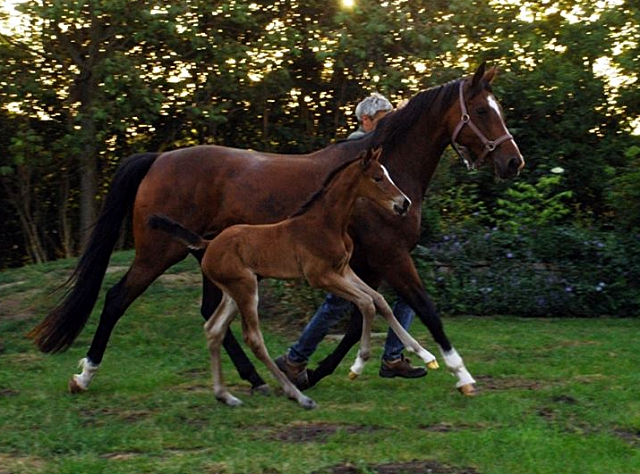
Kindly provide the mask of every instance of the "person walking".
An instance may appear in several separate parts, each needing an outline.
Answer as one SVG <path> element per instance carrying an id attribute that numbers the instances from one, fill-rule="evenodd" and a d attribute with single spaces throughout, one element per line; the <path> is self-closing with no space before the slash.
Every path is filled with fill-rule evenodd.
<path id="1" fill-rule="evenodd" d="M 306 326 L 295 344 L 289 347 L 287 353 L 275 359 L 276 364 L 289 378 L 296 385 L 306 388 L 308 379 L 307 370 L 307 363 L 319 344 L 337 322 L 347 313 L 353 311 L 355 307 L 351 302 L 332 294 L 327 294 L 325 300 Z M 404 346 L 393 331 L 389 328 L 382 357 L 379 375 L 386 378 L 400 377 L 405 378 L 417 378 L 424 377 L 427 373 L 425 368 L 412 366 L 409 359 L 403 355 Z M 349 140 L 358 139 L 373 131 L 381 119 L 393 109 L 391 102 L 381 94 L 374 92 L 356 105 L 355 114 L 359 124 L 358 129 L 348 136 Z M 413 310 L 404 299 L 398 297 L 393 309 L 394 315 L 403 328 L 408 331 L 415 314 Z"/>

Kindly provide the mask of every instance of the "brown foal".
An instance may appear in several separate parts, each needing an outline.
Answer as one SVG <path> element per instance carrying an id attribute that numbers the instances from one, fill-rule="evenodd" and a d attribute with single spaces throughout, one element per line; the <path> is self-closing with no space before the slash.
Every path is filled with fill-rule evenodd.
<path id="1" fill-rule="evenodd" d="M 419 345 L 398 323 L 384 298 L 360 279 L 349 265 L 354 243 L 347 233 L 350 216 L 358 198 L 368 198 L 387 210 L 400 215 L 406 214 L 411 204 L 409 198 L 394 184 L 385 168 L 379 161 L 381 148 L 364 152 L 355 160 L 344 164 L 330 174 L 321 190 L 292 217 L 274 224 L 258 225 L 237 225 L 227 228 L 212 240 L 206 240 L 165 216 L 153 215 L 148 222 L 152 228 L 162 230 L 182 241 L 192 249 L 206 249 L 201 263 L 204 274 L 223 291 L 222 299 L 212 316 L 204 325 L 211 357 L 215 397 L 230 406 L 240 405 L 241 401 L 229 393 L 223 382 L 220 359 L 223 338 L 237 309 L 242 317 L 244 339 L 255 354 L 277 378 L 288 397 L 295 400 L 305 408 L 314 408 L 317 404 L 293 385 L 270 358 L 259 327 L 258 308 L 258 277 L 285 279 L 305 277 L 311 286 L 323 289 L 353 302 L 363 314 L 363 323 L 361 341 L 357 359 L 351 369 L 354 374 L 359 374 L 370 356 L 370 340 L 371 324 L 377 310 L 383 315 L 408 350 L 415 352 L 428 364 L 435 362 L 435 357 Z"/>

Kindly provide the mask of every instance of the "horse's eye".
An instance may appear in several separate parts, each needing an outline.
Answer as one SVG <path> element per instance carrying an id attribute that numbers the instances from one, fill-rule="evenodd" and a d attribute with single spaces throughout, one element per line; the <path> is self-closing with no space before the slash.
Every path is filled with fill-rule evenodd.
<path id="1" fill-rule="evenodd" d="M 479 116 L 486 116 L 488 112 L 488 109 L 484 107 L 481 107 L 477 109 L 476 112 Z"/>
<path id="2" fill-rule="evenodd" d="M 376 176 L 373 178 L 375 182 L 381 182 L 383 181 L 383 177 L 379 176 Z"/>

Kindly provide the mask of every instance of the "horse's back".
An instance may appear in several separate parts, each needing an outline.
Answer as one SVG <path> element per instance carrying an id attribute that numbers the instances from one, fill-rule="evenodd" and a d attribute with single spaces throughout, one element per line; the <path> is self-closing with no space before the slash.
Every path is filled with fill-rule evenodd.
<path id="1" fill-rule="evenodd" d="M 327 173 L 343 158 L 336 153 L 320 151 L 309 155 L 282 155 L 211 145 L 204 145 L 173 150 L 160 155 L 150 169 L 139 188 L 134 211 L 134 227 L 143 232 L 142 227 L 151 214 L 165 214 L 198 233 L 212 236 L 228 226 L 240 223 L 257 224 L 276 222 L 285 218 L 296 211 L 322 184 Z"/>

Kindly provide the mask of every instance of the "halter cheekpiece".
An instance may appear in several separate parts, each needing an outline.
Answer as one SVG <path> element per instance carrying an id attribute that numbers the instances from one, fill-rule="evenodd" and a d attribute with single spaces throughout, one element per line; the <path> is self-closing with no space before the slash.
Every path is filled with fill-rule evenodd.
<path id="1" fill-rule="evenodd" d="M 487 139 L 477 126 L 473 122 L 465 104 L 463 92 L 464 85 L 464 81 L 460 81 L 459 96 L 461 112 L 461 118 L 454 131 L 451 142 L 453 148 L 465 163 L 468 169 L 476 169 L 481 166 L 488 154 L 492 152 L 501 144 L 509 140 L 513 140 L 513 136 L 507 132 L 507 133 L 494 140 Z M 482 142 L 484 146 L 484 150 L 474 162 L 472 159 L 469 150 L 456 142 L 458 136 L 463 128 L 468 125 L 471 129 Z"/>

